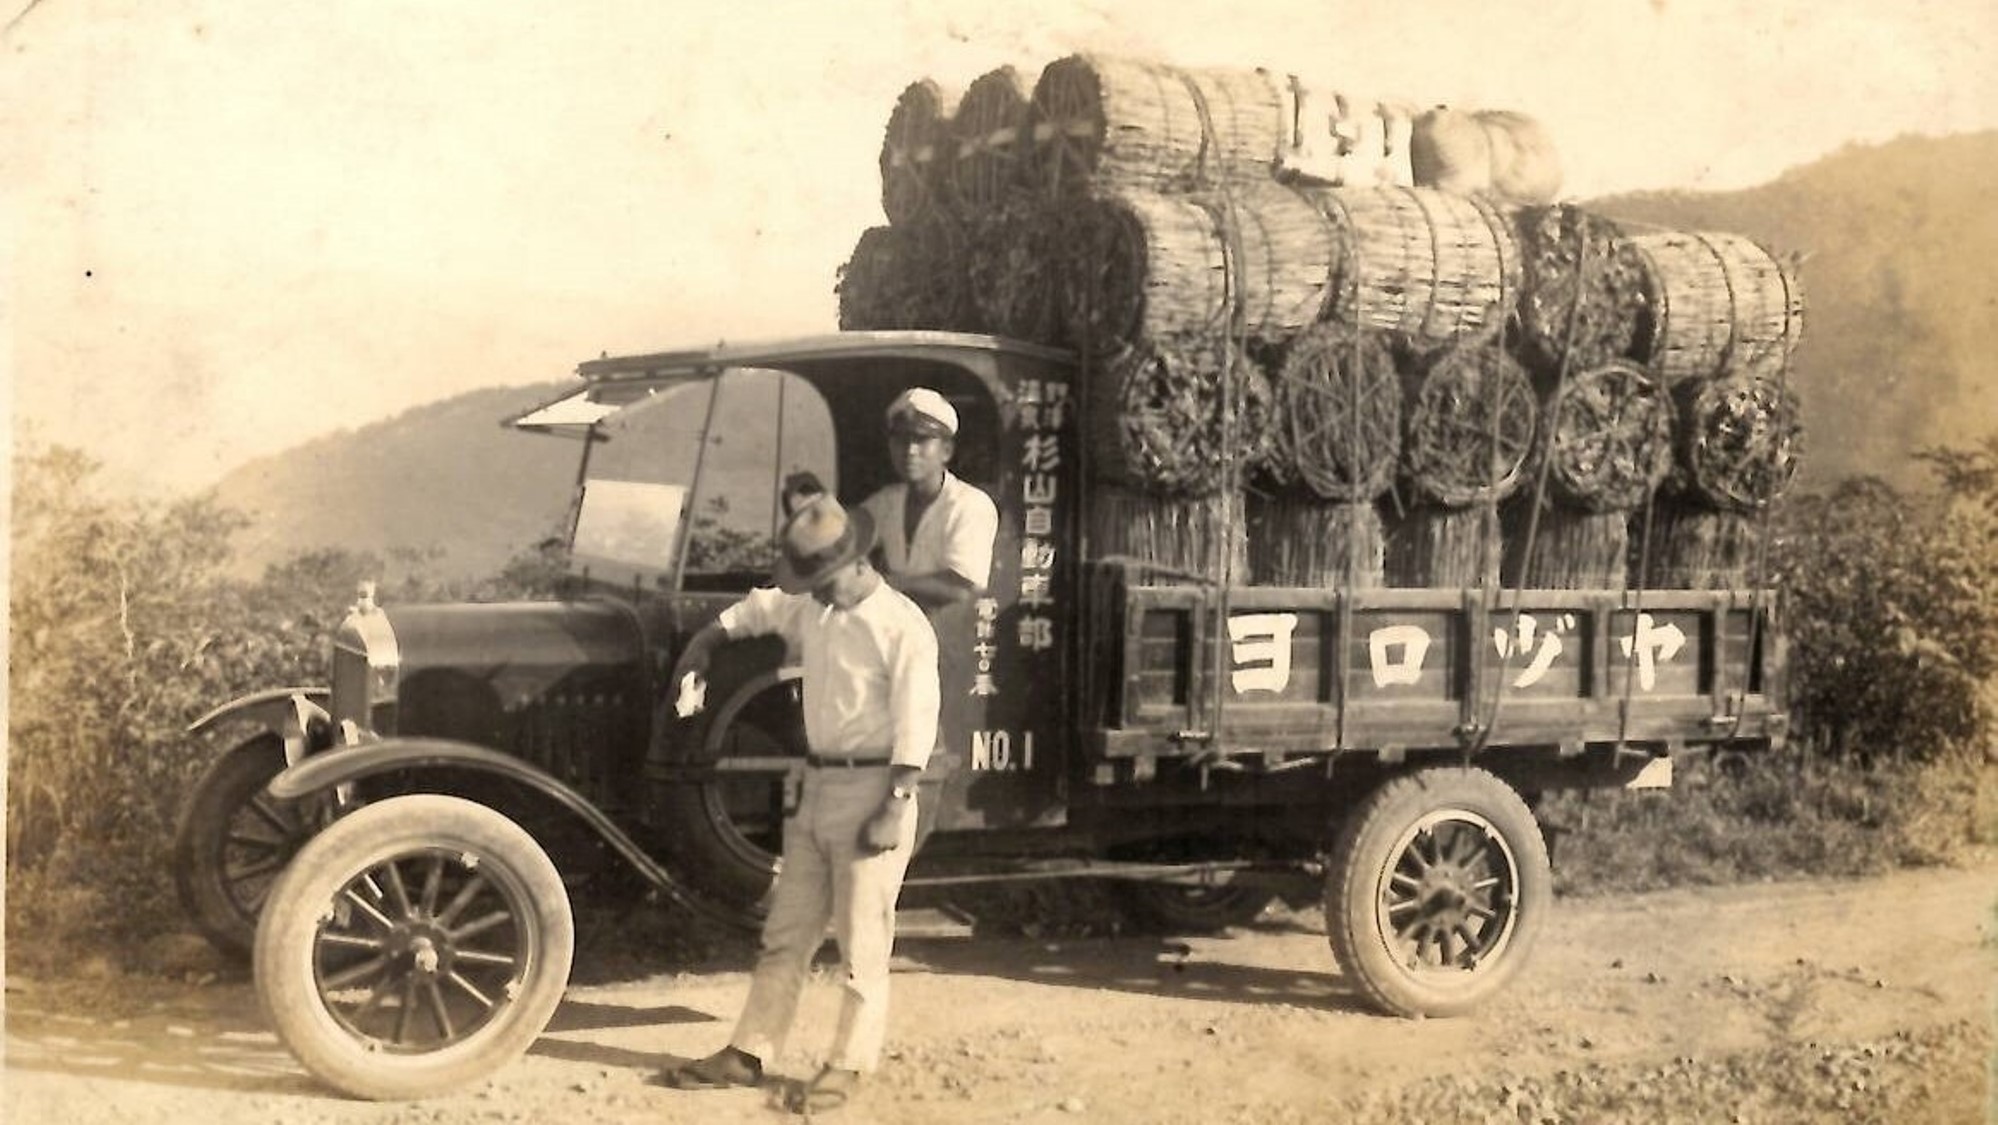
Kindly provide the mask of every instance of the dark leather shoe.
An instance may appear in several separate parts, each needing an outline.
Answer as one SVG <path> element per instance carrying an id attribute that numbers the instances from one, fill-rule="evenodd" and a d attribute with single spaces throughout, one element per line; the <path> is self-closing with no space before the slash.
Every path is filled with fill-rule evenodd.
<path id="1" fill-rule="evenodd" d="M 758 1086 L 763 1080 L 761 1060 L 734 1047 L 726 1047 L 712 1055 L 662 1070 L 658 1079 L 660 1083 L 673 1089 L 692 1090 Z"/>

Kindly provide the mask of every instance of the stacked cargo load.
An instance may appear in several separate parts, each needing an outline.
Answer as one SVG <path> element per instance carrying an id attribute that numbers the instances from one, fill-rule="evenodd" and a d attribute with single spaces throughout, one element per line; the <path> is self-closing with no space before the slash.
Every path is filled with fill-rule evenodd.
<path id="1" fill-rule="evenodd" d="M 993 333 L 1078 352 L 1091 492 L 1090 554 L 1141 560 L 1159 576 L 1273 585 L 1619 587 L 1745 585 L 1756 517 L 1791 479 L 1800 447 L 1798 412 L 1785 375 L 1803 311 L 1792 271 L 1746 238 L 1639 228 L 1556 200 L 1562 164 L 1543 127 L 1522 114 L 1365 99 L 1259 69 L 1193 69 L 1092 53 L 1057 59 L 1037 74 L 1008 65 L 980 75 L 956 98 L 927 78 L 908 85 L 890 110 L 880 156 L 884 225 L 863 232 L 837 284 L 842 329 L 922 328 Z"/>

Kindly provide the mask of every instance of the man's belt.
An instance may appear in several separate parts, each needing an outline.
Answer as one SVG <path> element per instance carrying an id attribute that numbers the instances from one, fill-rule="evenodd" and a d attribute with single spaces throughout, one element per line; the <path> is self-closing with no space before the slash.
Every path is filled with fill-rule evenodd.
<path id="1" fill-rule="evenodd" d="M 893 762 L 889 755 L 868 756 L 846 755 L 822 755 L 809 752 L 806 756 L 806 765 L 815 768 L 845 768 L 850 769 L 887 767 Z"/>

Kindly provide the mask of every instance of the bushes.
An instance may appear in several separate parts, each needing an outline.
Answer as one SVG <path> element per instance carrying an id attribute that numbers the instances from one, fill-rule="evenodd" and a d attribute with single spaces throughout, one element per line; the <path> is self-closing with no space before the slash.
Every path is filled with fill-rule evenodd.
<path id="1" fill-rule="evenodd" d="M 1815 752 L 1839 758 L 1929 760 L 1965 744 L 1980 749 L 1990 744 L 1994 723 L 1988 686 L 1998 677 L 1998 433 L 1972 451 L 1935 450 L 1922 455 L 1940 477 L 1940 495 L 1930 498 L 1906 498 L 1875 479 L 1852 480 L 1827 494 L 1792 501 L 1780 514 L 1771 557 L 1773 582 L 1784 590 L 1794 706 L 1801 736 Z"/>
<path id="2" fill-rule="evenodd" d="M 1688 763 L 1670 791 L 1565 792 L 1549 796 L 1536 811 L 1551 833 L 1558 891 L 1567 894 L 1591 894 L 1802 877 L 1848 877 L 1961 860 L 1977 847 L 1998 843 L 1988 773 L 1972 755 L 1955 753 L 1933 762 L 1870 765 L 1851 760 L 1825 759 L 1798 745 L 1781 753 Z"/>
<path id="3" fill-rule="evenodd" d="M 70 939 L 148 934 L 182 925 L 164 862 L 178 809 L 202 769 L 238 731 L 204 738 L 185 735 L 185 725 L 218 703 L 261 687 L 325 682 L 328 641 L 360 579 L 390 575 L 386 598 L 499 597 L 547 587 L 547 565 L 526 555 L 496 579 L 458 590 L 423 576 L 429 559 L 412 553 L 387 562 L 368 554 L 329 549 L 303 554 L 248 583 L 223 578 L 231 536 L 245 521 L 204 497 L 160 505 L 103 499 L 93 491 L 95 465 L 73 450 L 49 449 L 18 454 L 14 468 L 7 832 L 8 924 Z"/>

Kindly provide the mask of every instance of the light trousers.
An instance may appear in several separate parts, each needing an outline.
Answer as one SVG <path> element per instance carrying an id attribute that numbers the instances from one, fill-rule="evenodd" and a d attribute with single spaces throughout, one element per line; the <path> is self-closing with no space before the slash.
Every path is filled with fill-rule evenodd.
<path id="1" fill-rule="evenodd" d="M 826 1065 L 842 1069 L 871 1072 L 878 1065 L 885 1038 L 896 903 L 916 839 L 918 798 L 909 798 L 897 848 L 877 856 L 862 855 L 859 839 L 862 825 L 880 809 L 891 784 L 887 768 L 807 768 L 797 810 L 785 823 L 781 864 L 747 1001 L 730 1041 L 731 1045 L 770 1064 L 781 1054 L 815 955 L 831 922 L 840 952 L 844 982 L 837 1028 Z"/>

